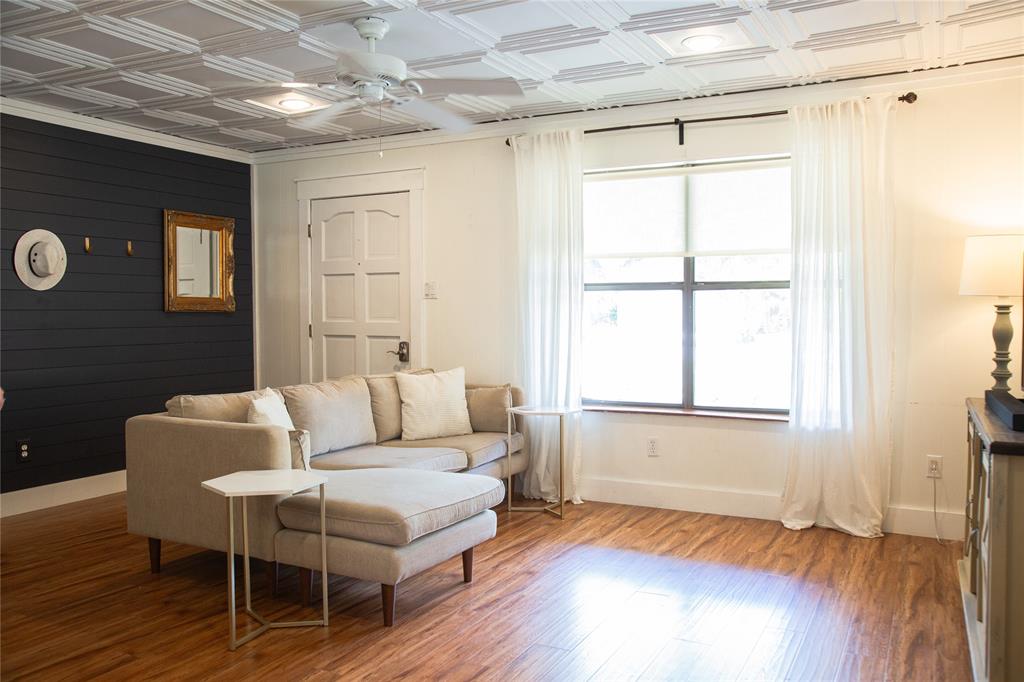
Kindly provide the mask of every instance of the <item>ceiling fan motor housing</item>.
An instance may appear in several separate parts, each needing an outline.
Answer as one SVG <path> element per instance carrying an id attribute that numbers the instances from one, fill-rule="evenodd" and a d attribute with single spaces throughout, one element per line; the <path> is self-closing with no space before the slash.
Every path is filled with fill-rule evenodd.
<path id="1" fill-rule="evenodd" d="M 407 71 L 405 62 L 397 57 L 380 53 L 358 52 L 360 53 L 343 53 L 338 59 L 336 69 L 336 76 L 338 80 L 349 85 L 354 85 L 361 82 L 380 82 L 387 87 L 398 87 L 406 78 Z"/>

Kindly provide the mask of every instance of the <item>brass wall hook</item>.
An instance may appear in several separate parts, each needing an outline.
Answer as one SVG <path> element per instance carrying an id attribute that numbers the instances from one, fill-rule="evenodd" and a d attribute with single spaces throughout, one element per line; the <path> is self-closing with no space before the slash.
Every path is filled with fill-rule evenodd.
<path id="1" fill-rule="evenodd" d="M 84 237 L 84 250 L 86 254 L 90 254 L 92 250 L 91 237 Z"/>
<path id="2" fill-rule="evenodd" d="M 132 256 L 133 254 L 133 247 L 132 242 L 131 240 L 127 240 L 126 245 L 127 256 Z"/>

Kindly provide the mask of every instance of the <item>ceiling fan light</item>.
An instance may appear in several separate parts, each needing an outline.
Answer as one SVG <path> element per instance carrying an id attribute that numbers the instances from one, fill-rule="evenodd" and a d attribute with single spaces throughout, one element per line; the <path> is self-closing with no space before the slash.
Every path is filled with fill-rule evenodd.
<path id="1" fill-rule="evenodd" d="M 307 100 L 296 97 L 288 97 L 278 101 L 278 105 L 282 108 L 289 111 L 303 111 L 313 106 L 313 103 Z"/>
<path id="2" fill-rule="evenodd" d="M 720 46 L 724 41 L 723 36 L 712 34 L 697 34 L 686 38 L 682 41 L 682 45 L 688 49 L 695 52 L 704 52 L 712 50 Z"/>

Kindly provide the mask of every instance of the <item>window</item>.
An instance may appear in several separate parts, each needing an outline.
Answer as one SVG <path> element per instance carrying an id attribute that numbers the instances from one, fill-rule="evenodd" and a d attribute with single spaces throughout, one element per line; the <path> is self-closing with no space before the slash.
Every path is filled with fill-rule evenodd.
<path id="1" fill-rule="evenodd" d="M 790 171 L 786 161 L 727 163 L 713 166 L 587 174 L 584 185 L 585 299 L 583 317 L 583 395 L 586 402 L 742 411 L 787 411 L 789 405 L 791 329 L 790 312 Z"/>

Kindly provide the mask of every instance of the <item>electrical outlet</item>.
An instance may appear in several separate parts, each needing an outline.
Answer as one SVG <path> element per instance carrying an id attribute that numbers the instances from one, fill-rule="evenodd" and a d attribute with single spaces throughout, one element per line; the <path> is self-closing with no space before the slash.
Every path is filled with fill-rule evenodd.
<path id="1" fill-rule="evenodd" d="M 927 455 L 927 467 L 926 478 L 942 479 L 943 457 L 938 455 Z"/>
<path id="2" fill-rule="evenodd" d="M 659 457 L 658 443 L 658 439 L 653 437 L 648 437 L 646 440 L 646 453 L 648 457 Z"/>
<path id="3" fill-rule="evenodd" d="M 30 460 L 29 439 L 20 439 L 16 441 L 17 447 L 17 459 L 21 462 L 26 462 Z"/>

